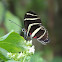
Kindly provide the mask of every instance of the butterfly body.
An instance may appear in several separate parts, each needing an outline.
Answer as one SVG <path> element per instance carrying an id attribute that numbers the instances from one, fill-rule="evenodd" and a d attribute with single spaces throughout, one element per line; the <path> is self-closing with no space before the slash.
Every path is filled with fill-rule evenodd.
<path id="1" fill-rule="evenodd" d="M 38 15 L 33 12 L 30 11 L 26 13 L 24 18 L 24 22 L 26 33 L 27 38 L 29 35 L 29 37 L 37 39 L 38 41 L 45 45 L 45 44 L 49 42 L 48 36 L 48 32 L 42 24 L 41 20 L 39 20 L 41 19 L 37 16 Z"/>

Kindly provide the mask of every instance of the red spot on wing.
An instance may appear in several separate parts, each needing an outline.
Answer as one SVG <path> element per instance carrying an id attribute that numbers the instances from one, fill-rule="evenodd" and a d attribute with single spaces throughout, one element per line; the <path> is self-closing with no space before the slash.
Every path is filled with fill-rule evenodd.
<path id="1" fill-rule="evenodd" d="M 37 36 L 36 36 L 32 38 L 37 38 Z"/>
<path id="2" fill-rule="evenodd" d="M 37 36 L 36 36 L 32 38 L 37 38 Z M 31 32 L 30 35 L 32 34 Z"/>

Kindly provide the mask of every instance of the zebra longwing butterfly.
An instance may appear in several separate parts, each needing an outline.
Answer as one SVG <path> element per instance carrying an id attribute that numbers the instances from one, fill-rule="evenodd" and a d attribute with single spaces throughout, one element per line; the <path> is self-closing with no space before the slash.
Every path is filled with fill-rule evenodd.
<path id="1" fill-rule="evenodd" d="M 35 38 L 40 42 L 45 45 L 45 44 L 49 42 L 48 33 L 48 32 L 44 26 L 43 26 L 41 21 L 37 14 L 36 14 L 33 12 L 30 11 L 26 13 L 24 17 L 24 22 L 26 33 L 25 33 L 27 37 L 30 36 L 28 37 Z"/>

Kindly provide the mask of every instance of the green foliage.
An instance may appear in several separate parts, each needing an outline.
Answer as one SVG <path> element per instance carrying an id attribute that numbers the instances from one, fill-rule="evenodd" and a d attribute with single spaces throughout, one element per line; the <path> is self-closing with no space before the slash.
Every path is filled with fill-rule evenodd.
<path id="1" fill-rule="evenodd" d="M 30 62 L 31 57 L 34 53 L 35 49 L 34 50 L 34 46 L 32 46 L 32 41 L 27 41 L 26 43 L 26 40 L 21 36 L 15 32 L 13 31 L 10 32 L 4 36 L 0 38 L 0 58 L 5 61 L 8 62 Z M 19 54 L 19 52 L 20 52 L 20 53 Z"/>
<path id="2" fill-rule="evenodd" d="M 26 12 L 27 10 L 28 12 L 30 8 L 31 10 L 32 2 L 31 0 L 18 0 L 20 1 L 16 0 L 14 4 L 15 12 L 17 16 L 18 16 L 22 19 L 23 19 Z M 14 1 L 13 0 L 13 2 L 14 2 Z"/>
<path id="3" fill-rule="evenodd" d="M 36 52 L 31 58 L 31 62 L 45 62 L 45 60 L 41 57 L 41 53 L 40 52 Z"/>
<path id="4" fill-rule="evenodd" d="M 9 31 L 14 30 L 18 33 L 20 33 L 22 27 L 20 20 L 20 19 L 15 16 L 9 11 L 7 11 L 5 16 L 5 20 L 4 24 L 7 30 L 7 31 L 11 32 Z M 16 23 L 19 25 L 18 27 L 16 24 L 15 24 L 11 22 L 12 21 Z M 10 21 L 8 20 L 12 20 Z M 21 27 L 19 27 L 20 25 Z M 9 28 L 8 29 L 8 27 L 9 27 Z"/>
<path id="5" fill-rule="evenodd" d="M 6 49 L 0 48 L 0 58 L 5 61 L 8 60 L 7 54 L 9 52 L 5 50 Z"/>
<path id="6" fill-rule="evenodd" d="M 4 29 L 2 28 L 0 28 L 0 37 L 4 35 L 5 33 Z"/>
<path id="7" fill-rule="evenodd" d="M 47 1 L 45 0 L 32 0 L 33 5 L 33 9 L 39 12 L 45 11 L 47 7 Z M 34 5 L 34 3 L 35 3 L 35 4 Z"/>
<path id="8" fill-rule="evenodd" d="M 24 50 L 24 45 L 25 47 L 24 41 L 25 41 L 23 37 L 22 37 L 18 34 L 14 32 L 11 32 L 6 35 L 0 38 L 0 47 L 3 48 L 9 52 L 21 52 L 19 51 Z M 6 47 L 7 46 L 9 47 Z"/>
<path id="9" fill-rule="evenodd" d="M 56 57 L 50 62 L 62 62 L 62 57 Z"/>
<path id="10" fill-rule="evenodd" d="M 21 62 L 21 61 L 9 60 L 7 61 L 4 62 Z"/>
<path id="11" fill-rule="evenodd" d="M 20 17 L 21 18 L 25 18 L 23 17 L 25 13 L 25 8 L 24 8 L 20 5 L 20 1 L 16 1 L 14 5 L 15 9 L 15 11 L 16 15 Z"/>
<path id="12" fill-rule="evenodd" d="M 3 20 L 4 12 L 4 7 L 2 2 L 0 0 L 0 25 Z"/>

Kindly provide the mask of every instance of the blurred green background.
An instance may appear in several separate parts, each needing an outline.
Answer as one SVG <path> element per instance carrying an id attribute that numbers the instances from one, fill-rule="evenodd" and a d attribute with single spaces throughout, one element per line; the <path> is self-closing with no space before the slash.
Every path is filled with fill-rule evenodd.
<path id="1" fill-rule="evenodd" d="M 62 0 L 0 0 L 0 37 L 3 36 L 12 30 L 14 30 L 21 35 L 21 29 L 23 29 L 13 23 L 12 23 L 8 20 L 11 20 L 18 24 L 19 25 L 23 27 L 24 27 L 24 16 L 27 11 L 33 11 L 38 14 L 41 19 L 42 23 L 47 29 L 49 33 L 50 43 L 45 46 L 41 44 L 37 41 L 35 40 L 37 39 L 33 39 L 33 43 L 35 46 L 36 52 L 33 57 L 32 56 L 31 62 L 42 62 L 40 61 L 47 62 L 62 62 L 62 22 L 61 24 L 62 20 Z"/>

